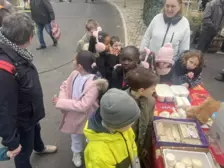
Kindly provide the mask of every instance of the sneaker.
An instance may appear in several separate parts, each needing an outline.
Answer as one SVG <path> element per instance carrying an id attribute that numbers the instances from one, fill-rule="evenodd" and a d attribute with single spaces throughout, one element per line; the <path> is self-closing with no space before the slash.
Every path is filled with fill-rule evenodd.
<path id="1" fill-rule="evenodd" d="M 73 159 L 72 160 L 74 164 L 76 167 L 80 167 L 82 165 L 81 154 L 79 153 L 73 153 Z"/>
<path id="2" fill-rule="evenodd" d="M 224 82 L 224 75 L 222 74 L 218 74 L 215 78 L 215 80 L 222 82 Z"/>
<path id="3" fill-rule="evenodd" d="M 57 47 L 56 46 L 58 45 L 58 41 L 56 41 L 58 40 L 54 41 L 53 46 Z"/>
<path id="4" fill-rule="evenodd" d="M 57 151 L 57 147 L 52 145 L 45 145 L 45 146 L 44 150 L 40 152 L 35 152 L 38 154 L 48 154 L 55 153 Z"/>
<path id="5" fill-rule="evenodd" d="M 46 49 L 46 46 L 41 46 L 37 48 L 35 49 L 38 50 Z"/>

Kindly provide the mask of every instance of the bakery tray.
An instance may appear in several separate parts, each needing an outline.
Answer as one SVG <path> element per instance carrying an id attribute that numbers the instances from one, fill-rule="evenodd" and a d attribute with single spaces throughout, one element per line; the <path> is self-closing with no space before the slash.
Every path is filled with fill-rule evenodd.
<path id="1" fill-rule="evenodd" d="M 163 155 L 165 166 L 165 168 L 169 168 L 167 164 L 166 158 L 165 157 L 167 153 L 171 153 L 175 155 L 177 161 L 182 161 L 180 160 L 186 157 L 189 157 L 191 159 L 196 159 L 201 160 L 203 164 L 203 168 L 213 168 L 212 165 L 212 164 L 209 159 L 207 155 L 205 154 L 207 153 L 200 152 L 196 152 L 186 151 L 176 150 L 164 149 L 163 151 Z"/>
<path id="2" fill-rule="evenodd" d="M 157 147 L 165 146 L 169 146 L 184 147 L 195 147 L 204 148 L 208 148 L 209 145 L 206 137 L 202 130 L 200 125 L 197 120 L 191 119 L 176 119 L 166 118 L 155 116 L 154 115 L 154 119 L 153 126 L 154 126 L 155 138 L 156 142 L 155 143 Z M 157 135 L 156 125 L 155 121 L 159 121 L 157 120 L 165 120 L 170 122 L 171 121 L 175 123 L 195 123 L 196 125 L 197 130 L 200 137 L 201 143 L 202 143 L 201 145 L 197 145 L 181 143 L 173 142 L 169 142 L 159 141 L 159 139 Z"/>

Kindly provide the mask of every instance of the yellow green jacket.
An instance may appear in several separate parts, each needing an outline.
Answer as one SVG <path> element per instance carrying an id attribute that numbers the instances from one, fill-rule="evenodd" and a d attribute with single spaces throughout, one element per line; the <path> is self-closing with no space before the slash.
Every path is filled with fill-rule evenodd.
<path id="1" fill-rule="evenodd" d="M 100 116 L 99 111 L 97 111 L 96 114 L 91 117 L 87 123 L 84 129 L 84 133 L 87 138 L 88 143 L 84 153 L 85 157 L 85 162 L 86 168 L 140 168 L 139 161 L 137 157 L 137 148 L 135 142 L 135 136 L 132 127 L 126 131 L 122 133 L 119 132 L 111 133 L 101 125 L 102 120 Z"/>

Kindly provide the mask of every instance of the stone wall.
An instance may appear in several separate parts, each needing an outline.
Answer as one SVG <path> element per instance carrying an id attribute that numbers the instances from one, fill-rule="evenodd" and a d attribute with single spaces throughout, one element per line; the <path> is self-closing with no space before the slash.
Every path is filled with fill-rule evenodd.
<path id="1" fill-rule="evenodd" d="M 164 0 L 144 0 L 143 18 L 144 21 L 146 25 L 150 25 L 149 24 L 155 15 L 159 13 L 161 10 L 163 6 Z"/>

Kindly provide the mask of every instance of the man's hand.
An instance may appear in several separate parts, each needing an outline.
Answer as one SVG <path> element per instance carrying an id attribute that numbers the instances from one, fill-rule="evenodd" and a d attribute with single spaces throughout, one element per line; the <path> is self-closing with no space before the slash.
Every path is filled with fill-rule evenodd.
<path id="1" fill-rule="evenodd" d="M 17 156 L 20 152 L 22 148 L 21 144 L 20 146 L 19 144 L 18 148 L 12 151 L 8 151 L 7 153 L 8 157 L 10 157 L 12 159 Z"/>
<path id="2" fill-rule="evenodd" d="M 58 101 L 58 99 L 59 99 L 57 95 L 54 95 L 53 99 L 52 100 L 53 104 L 56 105 Z"/>

